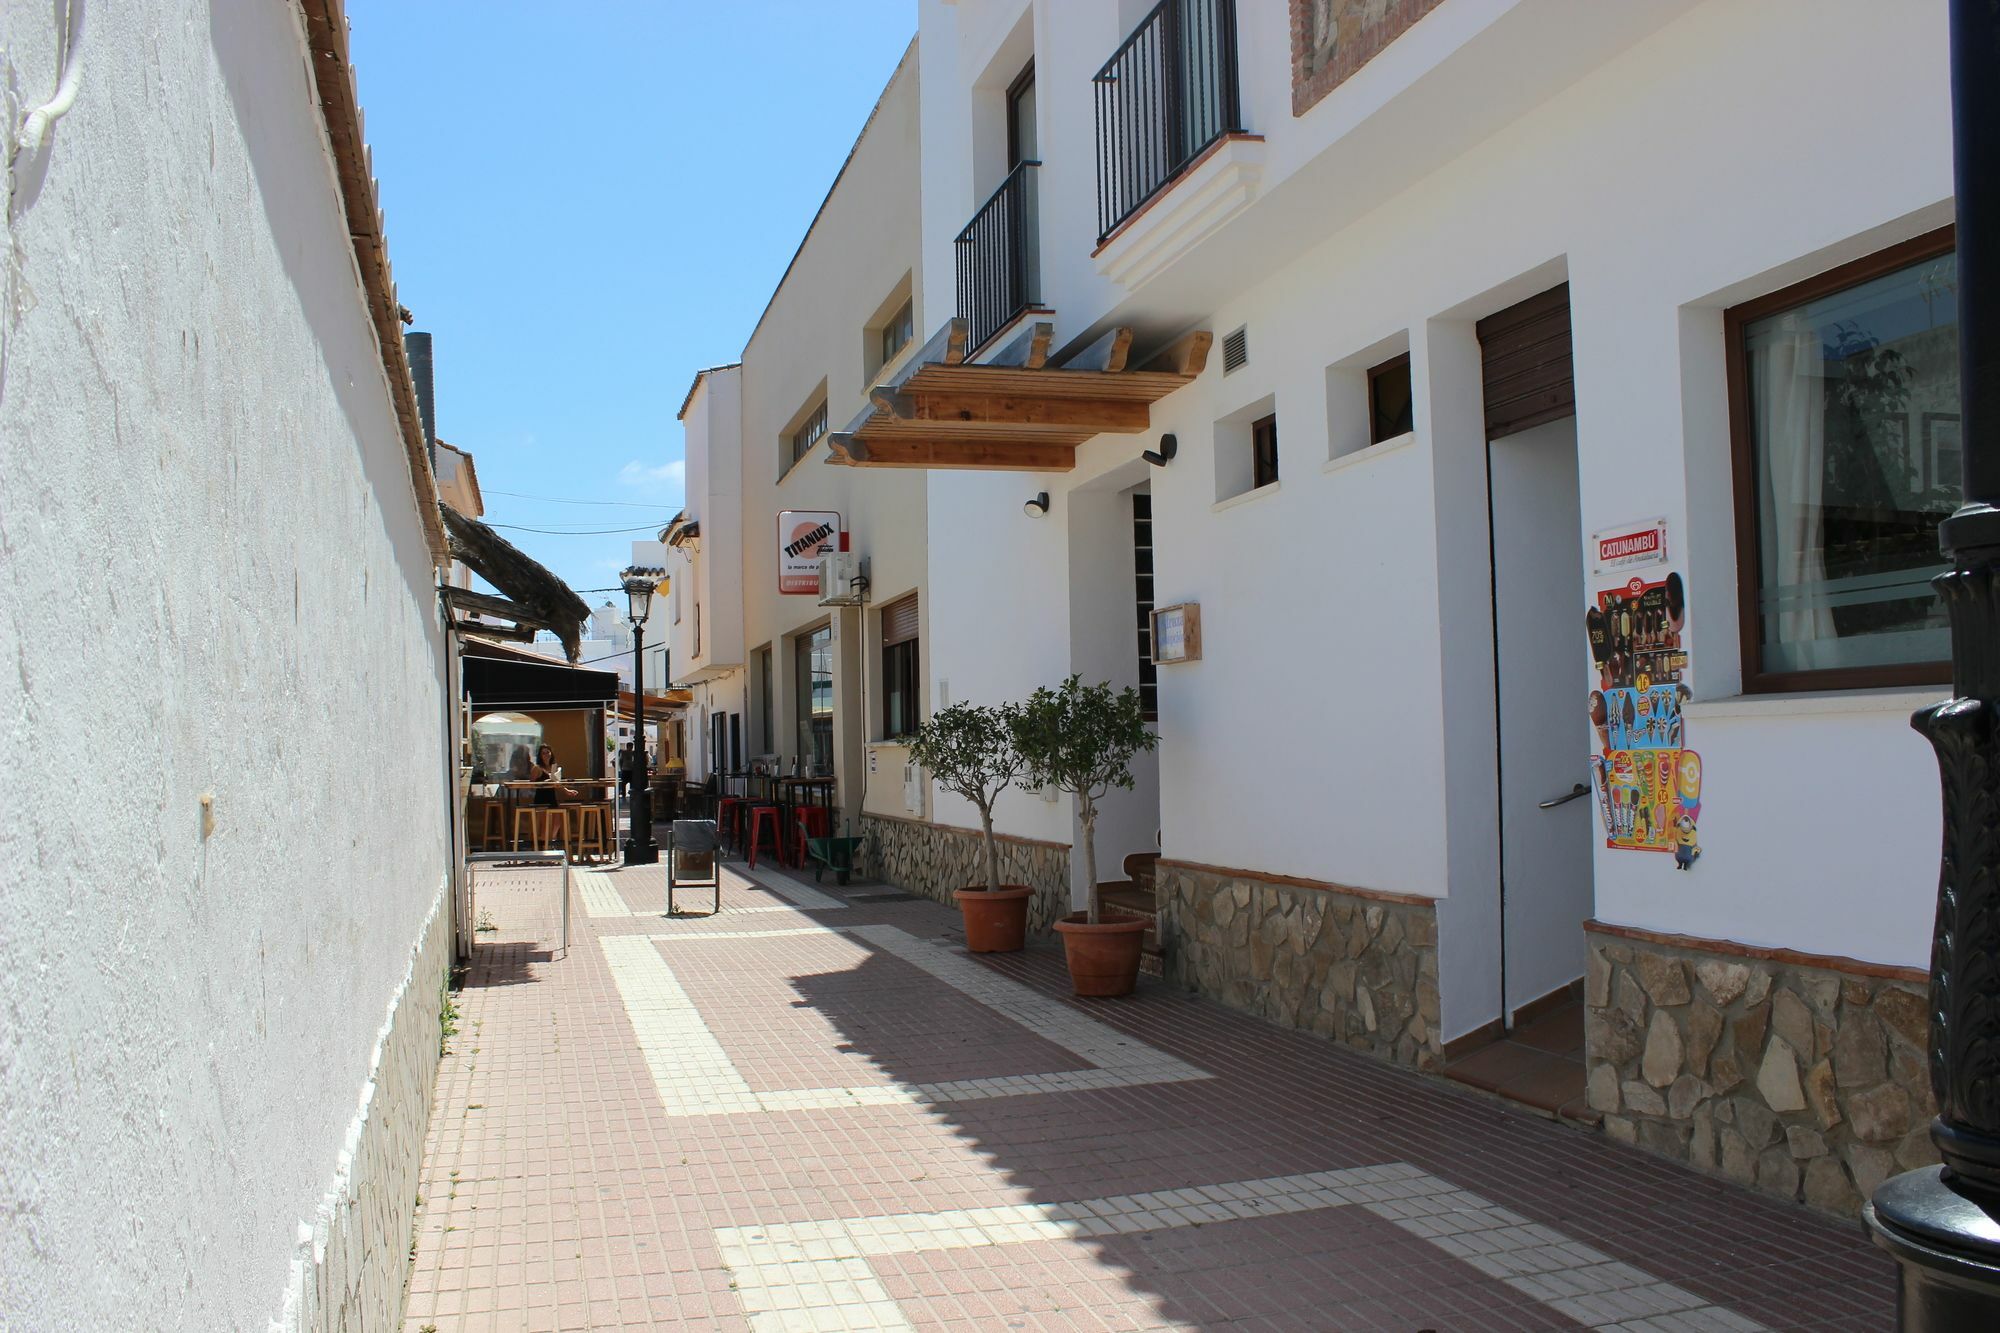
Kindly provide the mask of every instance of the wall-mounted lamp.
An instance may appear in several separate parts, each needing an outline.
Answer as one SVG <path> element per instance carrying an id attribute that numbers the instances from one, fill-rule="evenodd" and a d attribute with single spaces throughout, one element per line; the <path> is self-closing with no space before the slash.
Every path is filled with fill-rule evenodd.
<path id="1" fill-rule="evenodd" d="M 1171 433 L 1162 434 L 1159 449 L 1142 451 L 1142 459 L 1156 467 L 1163 467 L 1175 458 L 1177 453 L 1177 436 Z"/>
<path id="2" fill-rule="evenodd" d="M 1026 501 L 1023 506 L 1023 511 L 1026 516 L 1033 518 L 1038 518 L 1046 516 L 1050 508 L 1050 494 L 1046 491 L 1041 491 Z"/>

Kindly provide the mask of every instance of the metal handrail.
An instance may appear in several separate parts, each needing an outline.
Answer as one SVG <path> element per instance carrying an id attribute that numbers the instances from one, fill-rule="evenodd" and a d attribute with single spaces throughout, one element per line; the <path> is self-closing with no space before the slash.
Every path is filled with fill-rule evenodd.
<path id="1" fill-rule="evenodd" d="M 1034 185 L 1038 161 L 1025 160 L 1010 171 L 955 238 L 958 316 L 967 322 L 968 354 L 976 351 L 1026 309 L 1039 301 L 1037 212 Z"/>
<path id="2" fill-rule="evenodd" d="M 566 958 L 569 945 L 572 864 L 566 848 L 469 853 L 465 858 L 469 876 L 473 865 L 485 863 L 500 864 L 506 863 L 539 862 L 559 865 L 563 872 L 563 878 L 560 917 L 560 950 Z M 476 876 L 472 876 L 473 883 L 468 894 L 468 907 L 476 900 Z"/>
<path id="3" fill-rule="evenodd" d="M 1094 76 L 1100 242 L 1180 176 L 1195 158 L 1226 135 L 1242 132 L 1234 0 L 1160 0 Z"/>

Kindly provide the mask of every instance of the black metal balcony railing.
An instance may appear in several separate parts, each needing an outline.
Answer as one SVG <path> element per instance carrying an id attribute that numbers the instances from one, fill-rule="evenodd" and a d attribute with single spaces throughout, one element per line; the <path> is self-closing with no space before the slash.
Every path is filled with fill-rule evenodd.
<path id="1" fill-rule="evenodd" d="M 957 313 L 968 324 L 968 353 L 977 350 L 1025 309 L 1039 301 L 1038 248 L 1035 188 L 1037 161 L 1023 161 L 1014 168 L 956 238 Z"/>
<path id="2" fill-rule="evenodd" d="M 1242 132 L 1234 0 L 1161 0 L 1094 77 L 1100 242 L 1172 181 L 1197 157 L 1224 135 Z"/>

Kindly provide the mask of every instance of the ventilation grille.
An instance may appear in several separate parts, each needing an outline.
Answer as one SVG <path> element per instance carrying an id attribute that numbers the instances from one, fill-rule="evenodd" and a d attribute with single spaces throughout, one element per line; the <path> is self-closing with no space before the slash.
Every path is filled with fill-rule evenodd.
<path id="1" fill-rule="evenodd" d="M 1247 363 L 1248 356 L 1247 343 L 1247 333 L 1245 328 L 1240 328 L 1225 335 L 1223 341 L 1223 371 L 1225 375 L 1233 372 Z"/>

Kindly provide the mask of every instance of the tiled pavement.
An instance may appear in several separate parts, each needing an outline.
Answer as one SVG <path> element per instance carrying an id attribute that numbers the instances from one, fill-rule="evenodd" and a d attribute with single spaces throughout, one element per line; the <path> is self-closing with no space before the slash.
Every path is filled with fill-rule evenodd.
<path id="1" fill-rule="evenodd" d="M 663 917 L 659 868 L 580 874 L 569 955 L 556 957 L 555 871 L 484 872 L 479 901 L 499 928 L 481 936 L 440 1080 L 425 1164 L 406 1331 L 653 1328 L 1246 1329 L 1882 1329 L 1893 1317 L 1892 1267 L 1847 1226 L 1775 1203 L 1433 1079 L 1412 1075 L 1149 982 L 1127 1001 L 1074 1001 L 1057 950 L 979 959 L 960 949 L 956 915 L 937 905 L 730 869 L 720 916 Z"/>

